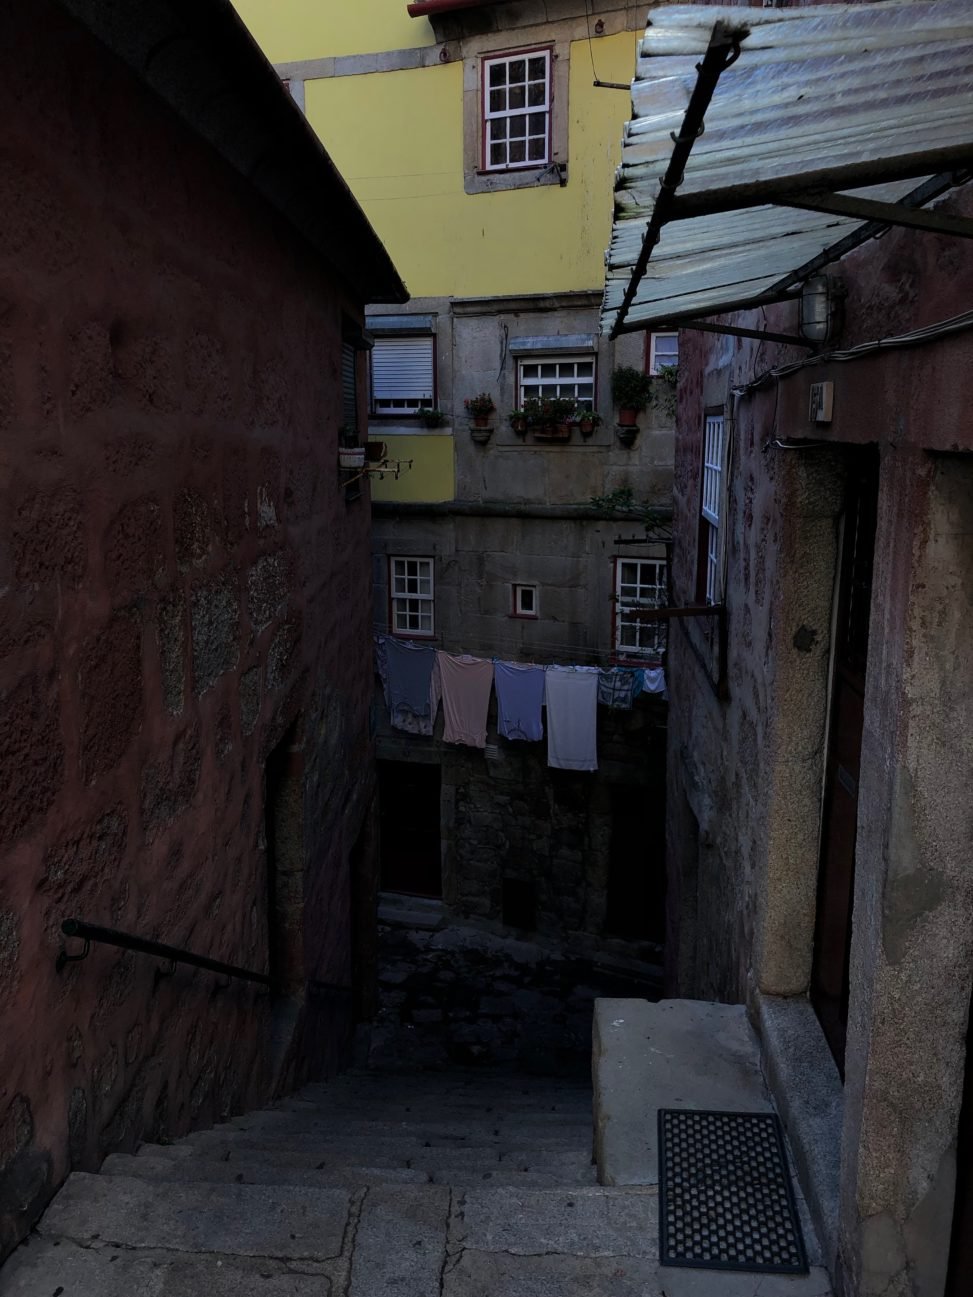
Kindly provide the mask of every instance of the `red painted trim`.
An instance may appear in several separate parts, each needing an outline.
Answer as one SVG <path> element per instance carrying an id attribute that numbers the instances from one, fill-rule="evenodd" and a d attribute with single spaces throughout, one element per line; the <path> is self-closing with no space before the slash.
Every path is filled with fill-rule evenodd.
<path id="1" fill-rule="evenodd" d="M 448 13 L 455 10 L 483 7 L 501 2 L 503 0 L 418 0 L 407 5 L 407 12 L 412 17 L 420 17 Z"/>

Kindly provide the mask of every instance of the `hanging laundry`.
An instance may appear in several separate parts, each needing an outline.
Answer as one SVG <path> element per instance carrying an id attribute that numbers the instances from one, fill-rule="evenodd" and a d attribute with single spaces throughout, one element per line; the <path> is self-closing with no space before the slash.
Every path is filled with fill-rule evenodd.
<path id="1" fill-rule="evenodd" d="M 535 665 L 495 661 L 494 666 L 498 705 L 498 732 L 502 737 L 513 740 L 540 741 L 543 737 L 542 707 L 544 700 L 545 670 Z"/>
<path id="2" fill-rule="evenodd" d="M 642 672 L 627 668 L 616 667 L 609 669 L 601 669 L 599 675 L 598 703 L 613 709 L 630 710 L 633 706 L 635 695 L 641 690 L 641 680 L 637 690 L 636 683 Z"/>
<path id="3" fill-rule="evenodd" d="M 593 771 L 597 769 L 597 707 L 599 683 L 599 668 L 573 667 L 548 667 L 545 677 L 548 747 L 548 766 L 561 769 Z"/>
<path id="4" fill-rule="evenodd" d="M 667 690 L 665 673 L 662 667 L 644 669 L 643 674 L 644 689 L 647 693 L 660 694 L 667 698 Z"/>
<path id="5" fill-rule="evenodd" d="M 486 745 L 487 714 L 494 674 L 493 661 L 475 658 L 469 655 L 453 655 L 440 651 L 437 655 L 441 682 L 445 725 L 443 736 L 444 741 L 483 749 Z"/>
<path id="6" fill-rule="evenodd" d="M 440 698 L 440 685 L 436 652 L 432 647 L 384 636 L 385 673 L 383 677 L 383 686 L 393 728 L 429 737 L 433 734 Z M 377 663 L 381 674 L 383 651 L 377 646 L 376 651 Z"/>

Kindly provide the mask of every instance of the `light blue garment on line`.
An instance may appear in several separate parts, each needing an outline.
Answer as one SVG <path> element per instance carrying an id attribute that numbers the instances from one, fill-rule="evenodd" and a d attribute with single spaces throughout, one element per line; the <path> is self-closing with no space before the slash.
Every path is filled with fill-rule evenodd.
<path id="1" fill-rule="evenodd" d="M 502 737 L 513 740 L 540 741 L 544 734 L 541 708 L 544 701 L 545 671 L 542 667 L 526 664 L 509 663 L 494 660 L 494 681 L 498 703 L 498 732 Z"/>

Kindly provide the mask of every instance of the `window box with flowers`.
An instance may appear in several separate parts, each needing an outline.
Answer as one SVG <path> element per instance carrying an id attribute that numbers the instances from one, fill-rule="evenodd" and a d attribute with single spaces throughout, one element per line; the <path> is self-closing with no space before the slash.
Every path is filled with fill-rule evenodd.
<path id="1" fill-rule="evenodd" d="M 492 397 L 486 392 L 464 399 L 464 406 L 470 418 L 470 429 L 473 440 L 482 443 L 486 442 L 492 433 L 492 425 L 491 418 L 496 408 Z"/>

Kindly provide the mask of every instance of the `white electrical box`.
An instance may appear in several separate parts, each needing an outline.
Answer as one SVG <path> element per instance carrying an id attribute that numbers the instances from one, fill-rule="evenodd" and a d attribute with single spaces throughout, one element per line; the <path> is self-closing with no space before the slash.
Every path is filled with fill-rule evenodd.
<path id="1" fill-rule="evenodd" d="M 833 399 L 833 382 L 820 382 L 811 384 L 809 400 L 809 420 L 813 423 L 830 423 L 832 419 Z"/>

